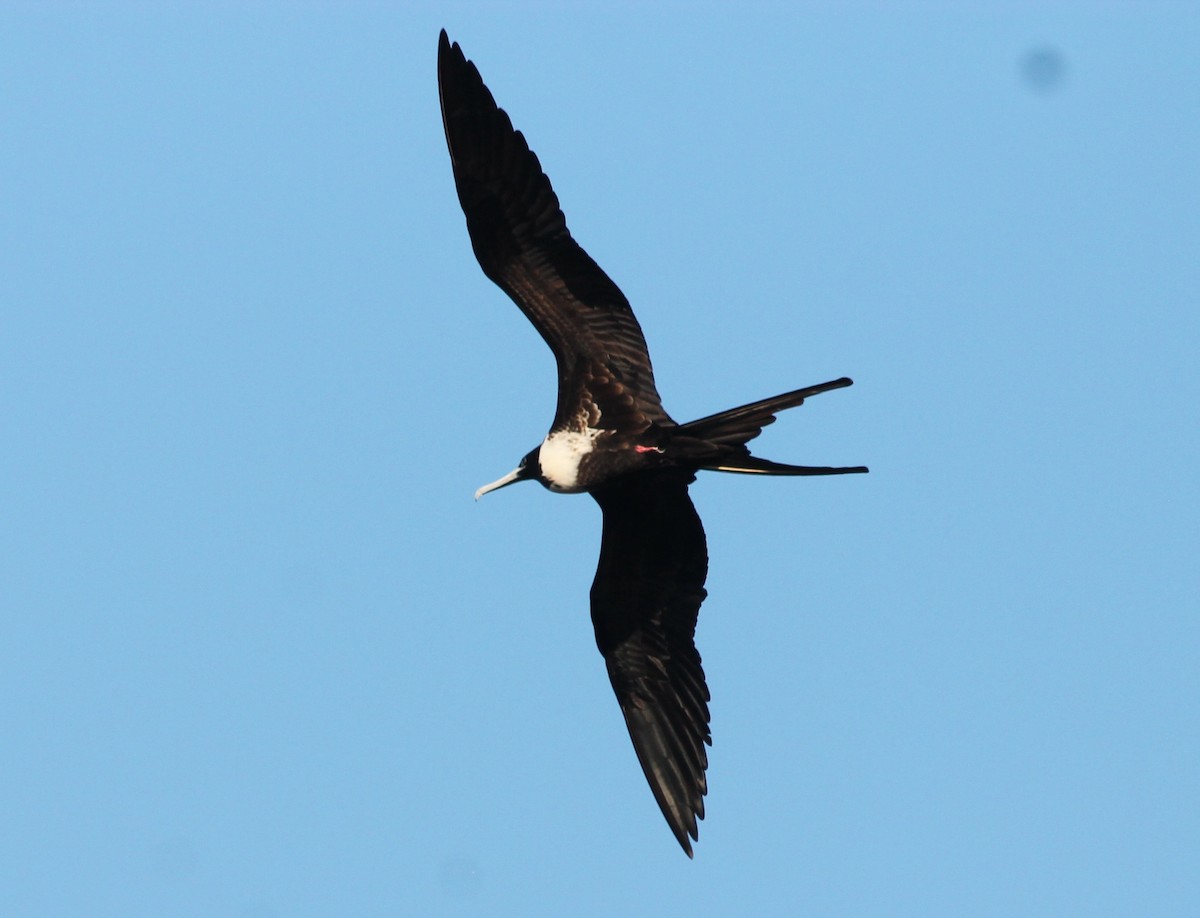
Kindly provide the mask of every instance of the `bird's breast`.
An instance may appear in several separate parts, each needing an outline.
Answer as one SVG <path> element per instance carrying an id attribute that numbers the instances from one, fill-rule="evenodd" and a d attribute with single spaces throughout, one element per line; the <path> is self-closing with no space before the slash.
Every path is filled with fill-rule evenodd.
<path id="1" fill-rule="evenodd" d="M 596 449 L 597 441 L 603 432 L 593 429 L 581 431 L 555 431 L 547 436 L 540 448 L 538 458 L 543 480 L 550 490 L 565 493 L 576 493 L 585 490 L 588 485 L 581 473 L 581 464 Z"/>

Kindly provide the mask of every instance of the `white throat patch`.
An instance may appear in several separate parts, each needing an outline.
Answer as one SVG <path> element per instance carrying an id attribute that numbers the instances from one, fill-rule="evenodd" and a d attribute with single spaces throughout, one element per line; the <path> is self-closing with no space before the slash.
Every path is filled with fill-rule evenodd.
<path id="1" fill-rule="evenodd" d="M 588 429 L 583 431 L 557 431 L 547 436 L 540 448 L 539 459 L 542 474 L 549 484 L 552 490 L 563 492 L 578 491 L 579 471 L 582 458 L 592 450 L 601 431 L 594 429 Z"/>

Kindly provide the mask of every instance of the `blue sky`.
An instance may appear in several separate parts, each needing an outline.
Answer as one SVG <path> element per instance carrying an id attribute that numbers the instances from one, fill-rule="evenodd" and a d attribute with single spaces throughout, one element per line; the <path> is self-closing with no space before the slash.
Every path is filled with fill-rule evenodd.
<path id="1" fill-rule="evenodd" d="M 17 916 L 768 915 L 1180 915 L 1200 910 L 1199 533 L 1200 9 L 1192 4 L 584 4 L 6 5 L 0 13 L 0 221 L 0 913 Z M 763 456 L 803 464 L 869 464 L 871 475 L 794 481 L 708 475 L 693 487 L 713 560 L 697 638 L 714 695 L 710 793 L 695 862 L 679 852 L 639 771 L 592 637 L 586 600 L 600 541 L 598 508 L 527 485 L 471 501 L 543 436 L 554 411 L 553 358 L 513 305 L 477 270 L 454 192 L 436 101 L 435 48 L 440 27 L 461 43 L 550 173 L 575 236 L 627 293 L 644 325 L 666 407 L 680 420 L 844 374 L 857 382 L 786 415 L 757 442 Z"/>

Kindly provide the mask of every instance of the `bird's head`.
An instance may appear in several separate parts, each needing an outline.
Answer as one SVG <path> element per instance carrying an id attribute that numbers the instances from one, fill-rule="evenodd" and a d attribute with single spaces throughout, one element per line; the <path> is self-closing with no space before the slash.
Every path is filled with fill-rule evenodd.
<path id="1" fill-rule="evenodd" d="M 507 486 L 513 483 L 525 480 L 541 480 L 541 469 L 539 457 L 541 447 L 539 445 L 525 455 L 521 460 L 517 468 L 496 481 L 481 487 L 475 492 L 475 500 L 480 499 L 484 494 Z"/>

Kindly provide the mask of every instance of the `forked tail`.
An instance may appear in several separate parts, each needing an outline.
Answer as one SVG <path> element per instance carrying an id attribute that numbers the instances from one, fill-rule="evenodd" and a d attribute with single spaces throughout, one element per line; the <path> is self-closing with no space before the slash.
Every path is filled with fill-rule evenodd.
<path id="1" fill-rule="evenodd" d="M 678 426 L 676 434 L 702 442 L 716 449 L 700 460 L 698 467 L 711 470 L 751 474 L 784 475 L 824 475 L 866 473 L 868 467 L 817 467 L 788 465 L 752 456 L 745 444 L 759 435 L 764 428 L 775 421 L 775 415 L 784 410 L 801 405 L 808 397 L 854 384 L 850 378 L 843 378 L 803 388 L 718 413 Z"/>

